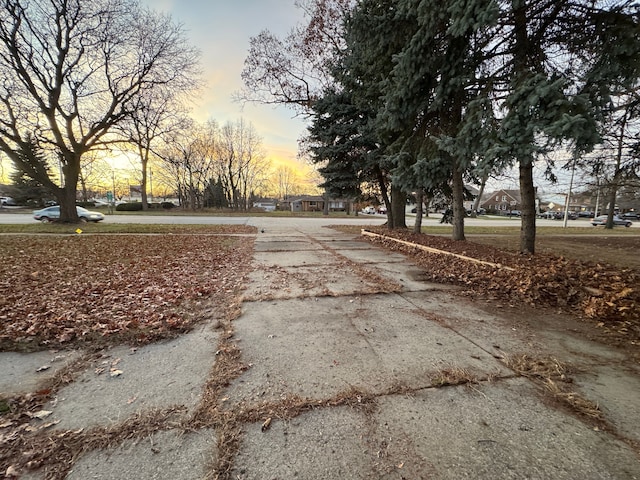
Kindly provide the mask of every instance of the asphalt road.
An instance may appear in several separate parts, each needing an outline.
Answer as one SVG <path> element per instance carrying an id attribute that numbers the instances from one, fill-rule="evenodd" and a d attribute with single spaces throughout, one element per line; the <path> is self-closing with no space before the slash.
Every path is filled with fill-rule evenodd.
<path id="1" fill-rule="evenodd" d="M 362 214 L 356 217 L 297 217 L 245 216 L 215 216 L 193 215 L 107 215 L 103 223 L 173 224 L 217 224 L 250 225 L 261 227 L 272 225 L 285 226 L 295 226 L 300 224 L 318 226 L 337 224 L 378 225 L 386 222 L 386 216 L 378 214 L 372 215 Z M 520 226 L 520 219 L 516 217 L 510 218 L 490 216 L 481 216 L 483 217 L 465 219 L 465 226 Z M 10 212 L 11 211 L 0 211 L 0 224 L 29 224 L 35 222 L 31 214 Z M 562 228 L 563 222 L 559 220 L 536 219 L 536 225 L 541 226 L 546 226 Z M 591 226 L 588 219 L 568 220 L 567 228 Z M 423 226 L 439 225 L 441 215 L 433 214 L 429 217 L 423 219 Z M 414 214 L 408 214 L 406 220 L 408 225 L 413 225 L 415 218 Z M 631 228 L 640 228 L 640 222 L 634 222 Z"/>

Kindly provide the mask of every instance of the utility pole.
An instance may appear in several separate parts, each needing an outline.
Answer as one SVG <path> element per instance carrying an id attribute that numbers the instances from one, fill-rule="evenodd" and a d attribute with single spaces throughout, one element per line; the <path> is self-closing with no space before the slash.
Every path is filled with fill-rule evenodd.
<path id="1" fill-rule="evenodd" d="M 574 179 L 575 169 L 575 158 L 572 167 L 571 176 L 568 193 L 567 196 L 565 206 L 564 219 L 563 224 L 563 228 L 567 228 L 567 224 L 569 212 L 570 199 L 572 194 L 572 188 Z"/>

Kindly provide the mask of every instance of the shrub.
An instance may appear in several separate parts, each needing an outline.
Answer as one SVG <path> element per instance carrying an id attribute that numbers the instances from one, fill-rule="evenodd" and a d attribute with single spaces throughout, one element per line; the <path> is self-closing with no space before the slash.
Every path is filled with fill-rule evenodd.
<path id="1" fill-rule="evenodd" d="M 123 203 L 116 206 L 116 211 L 142 211 L 143 207 L 141 202 L 126 202 L 128 203 Z"/>

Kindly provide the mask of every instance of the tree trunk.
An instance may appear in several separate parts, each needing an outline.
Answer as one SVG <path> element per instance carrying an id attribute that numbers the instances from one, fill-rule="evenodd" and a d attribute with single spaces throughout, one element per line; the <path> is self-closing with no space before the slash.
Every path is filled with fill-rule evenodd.
<path id="1" fill-rule="evenodd" d="M 614 224 L 613 219 L 615 208 L 621 173 L 621 169 L 620 169 L 624 147 L 625 130 L 628 116 L 624 115 L 622 121 L 616 152 L 616 162 L 613 180 L 610 191 L 608 201 L 609 199 L 609 204 L 607 220 L 604 229 L 614 229 Z"/>
<path id="2" fill-rule="evenodd" d="M 464 184 L 462 167 L 458 161 L 454 161 L 453 164 L 454 165 L 452 175 L 453 215 L 453 226 L 452 239 L 456 241 L 465 241 L 464 228 L 464 218 L 465 214 L 464 203 Z"/>
<path id="3" fill-rule="evenodd" d="M 480 207 L 480 203 L 485 189 L 486 183 L 488 179 L 488 175 L 486 173 L 482 178 L 480 187 L 479 192 L 474 202 L 471 215 L 474 219 L 477 215 L 477 213 Z"/>
<path id="4" fill-rule="evenodd" d="M 59 191 L 61 196 L 60 201 L 60 221 L 64 223 L 78 223 L 79 219 L 76 208 L 76 199 L 78 179 L 80 174 L 80 156 L 70 151 L 65 157 L 65 161 L 62 167 L 62 172 L 64 180 L 64 184 Z"/>
<path id="5" fill-rule="evenodd" d="M 424 193 L 422 189 L 419 189 L 416 193 L 416 215 L 414 227 L 414 233 L 421 233 L 422 226 L 423 204 Z"/>
<path id="6" fill-rule="evenodd" d="M 533 161 L 531 157 L 520 160 L 519 167 L 519 176 L 521 200 L 521 224 L 520 247 L 520 252 L 527 254 L 535 254 L 535 249 L 536 227 L 535 222 L 536 218 L 535 211 L 535 189 L 533 179 Z"/>
<path id="7" fill-rule="evenodd" d="M 141 174 L 142 172 L 141 191 L 141 198 L 143 212 L 144 211 L 148 210 L 148 202 L 146 189 L 147 181 L 147 160 L 143 159 L 142 163 L 142 167 Z"/>
<path id="8" fill-rule="evenodd" d="M 616 168 L 615 174 L 611 183 L 608 198 L 608 205 L 607 220 L 604 227 L 606 229 L 614 229 L 614 224 L 613 219 L 615 212 L 615 208 L 617 197 L 618 184 L 620 175 L 619 168 L 619 163 Z"/>
<path id="9" fill-rule="evenodd" d="M 387 213 L 392 212 L 392 216 L 388 217 L 390 229 L 407 229 L 406 220 L 406 194 L 398 187 L 391 184 L 391 209 L 388 208 Z"/>
<path id="10" fill-rule="evenodd" d="M 383 173 L 381 169 L 376 168 L 376 174 L 383 201 L 387 209 L 387 228 L 393 228 L 392 225 L 394 224 L 393 215 L 393 211 L 391 207 L 391 201 L 389 197 L 386 180 Z"/>

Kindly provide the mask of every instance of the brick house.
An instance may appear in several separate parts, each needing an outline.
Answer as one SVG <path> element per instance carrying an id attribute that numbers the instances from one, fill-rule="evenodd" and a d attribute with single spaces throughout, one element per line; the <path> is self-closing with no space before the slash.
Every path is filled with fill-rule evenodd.
<path id="1" fill-rule="evenodd" d="M 521 198 L 519 190 L 508 190 L 502 189 L 493 192 L 485 197 L 480 206 L 488 211 L 503 212 L 508 212 L 514 210 L 521 210 Z"/>

